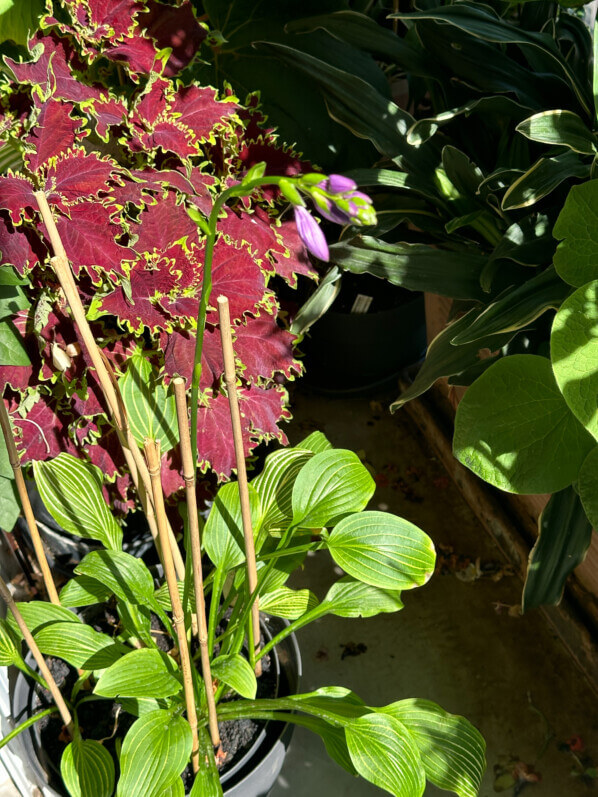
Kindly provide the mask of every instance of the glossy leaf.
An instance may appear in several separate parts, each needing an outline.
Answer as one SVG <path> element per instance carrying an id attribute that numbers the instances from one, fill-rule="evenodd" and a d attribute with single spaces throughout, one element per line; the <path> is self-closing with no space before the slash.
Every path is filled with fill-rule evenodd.
<path id="1" fill-rule="evenodd" d="M 89 576 L 104 583 L 118 598 L 126 602 L 142 605 L 152 605 L 154 600 L 154 585 L 152 576 L 143 561 L 127 553 L 118 551 L 93 551 L 87 554 L 75 569 L 76 574 Z"/>
<path id="2" fill-rule="evenodd" d="M 573 178 L 587 178 L 589 174 L 589 166 L 573 151 L 552 157 L 539 159 L 532 167 L 510 185 L 503 198 L 502 209 L 506 211 L 529 207 L 535 204 L 548 195 L 566 180 Z"/>
<path id="3" fill-rule="evenodd" d="M 374 616 L 381 613 L 389 613 L 398 611 L 404 607 L 400 597 L 400 592 L 378 588 L 353 579 L 349 577 L 344 577 L 331 586 L 321 604 L 312 611 L 318 615 L 331 614 L 341 617 L 349 618 Z"/>
<path id="4" fill-rule="evenodd" d="M 71 579 L 67 583 L 61 590 L 59 595 L 61 605 L 65 607 L 80 607 L 102 603 L 108 600 L 113 591 L 110 588 L 96 579 L 86 576 L 80 576 Z"/>
<path id="5" fill-rule="evenodd" d="M 165 698 L 177 694 L 182 688 L 182 684 L 176 676 L 178 669 L 173 659 L 160 651 L 150 648 L 142 648 L 127 653 L 102 673 L 94 689 L 94 693 L 107 698 L 127 697 L 132 698 Z"/>
<path id="6" fill-rule="evenodd" d="M 554 264 L 560 276 L 569 284 L 579 287 L 598 278 L 598 180 L 591 180 L 571 189 L 554 227 L 553 235 L 560 240 L 554 258 Z"/>
<path id="7" fill-rule="evenodd" d="M 113 794 L 115 779 L 115 765 L 111 754 L 101 743 L 92 739 L 84 739 L 78 738 L 68 744 L 62 755 L 60 763 L 60 770 L 63 781 L 71 797 L 87 797 L 92 794 L 96 797 L 109 797 Z"/>
<path id="8" fill-rule="evenodd" d="M 312 452 L 298 448 L 282 449 L 267 456 L 262 472 L 250 482 L 259 495 L 261 505 L 262 517 L 260 527 L 266 529 L 278 528 L 289 524 L 292 517 L 292 490 L 298 473 L 303 466 L 312 456 Z"/>
<path id="9" fill-rule="evenodd" d="M 587 517 L 594 529 L 598 529 L 598 446 L 592 449 L 584 461 L 580 470 L 578 484 L 579 495 L 585 512 Z"/>
<path id="10" fill-rule="evenodd" d="M 549 218 L 543 214 L 532 213 L 522 219 L 511 224 L 507 229 L 492 253 L 492 259 L 508 259 L 523 265 L 545 265 L 551 261 L 555 247 L 555 242 L 552 235 L 552 225 Z"/>
<path id="11" fill-rule="evenodd" d="M 246 659 L 239 654 L 232 654 L 216 657 L 212 663 L 212 677 L 224 683 L 243 697 L 250 699 L 254 699 L 257 691 L 257 682 L 255 673 Z"/>
<path id="12" fill-rule="evenodd" d="M 114 641 L 112 637 L 94 630 L 90 625 L 56 622 L 36 631 L 34 637 L 41 651 L 46 654 L 56 656 L 63 659 L 73 666 L 85 670 L 99 670 L 109 667 L 126 653 L 127 648 L 121 644 Z"/>
<path id="13" fill-rule="evenodd" d="M 295 448 L 311 452 L 315 454 L 331 449 L 333 447 L 331 443 L 321 431 L 314 431 L 295 446 Z"/>
<path id="14" fill-rule="evenodd" d="M 199 746 L 200 754 L 199 758 L 200 764 L 189 797 L 223 797 L 223 792 L 217 767 L 214 755 L 214 749 L 211 743 L 210 737 L 206 728 L 199 728 Z"/>
<path id="15" fill-rule="evenodd" d="M 318 320 L 322 317 L 331 306 L 337 297 L 341 287 L 341 271 L 334 265 L 326 274 L 316 289 L 299 310 L 293 319 L 290 329 L 293 334 L 302 335 Z"/>
<path id="16" fill-rule="evenodd" d="M 583 460 L 592 446 L 592 438 L 570 411 L 557 385 L 548 359 L 535 355 L 512 355 L 496 362 L 471 385 L 457 409 L 453 449 L 458 460 L 486 481 L 508 492 L 521 493 L 545 493 L 560 490 L 575 481 Z"/>
<path id="17" fill-rule="evenodd" d="M 39 631 L 46 627 L 56 623 L 66 623 L 81 624 L 81 620 L 76 614 L 61 606 L 42 601 L 29 601 L 27 602 L 18 602 L 16 605 L 24 620 L 30 632 L 35 635 Z M 9 613 L 7 616 L 6 621 L 13 632 L 17 634 L 19 639 L 23 637 L 14 619 L 13 615 Z"/>
<path id="18" fill-rule="evenodd" d="M 351 576 L 368 584 L 389 590 L 406 590 L 425 584 L 434 572 L 435 552 L 431 539 L 416 526 L 408 521 L 388 513 L 376 511 L 367 511 L 343 518 L 324 539 L 326 545 L 336 563 Z"/>
<path id="19" fill-rule="evenodd" d="M 0 666 L 9 666 L 22 661 L 22 657 L 17 649 L 15 642 L 4 619 L 0 618 Z"/>
<path id="20" fill-rule="evenodd" d="M 569 408 L 591 434 L 598 440 L 598 405 L 596 399 L 598 392 L 598 373 L 596 366 L 598 359 L 598 280 L 595 280 L 578 289 L 564 302 L 554 318 L 550 340 L 552 364 L 557 383 Z"/>
<path id="21" fill-rule="evenodd" d="M 293 516 L 293 524 L 307 528 L 321 528 L 340 516 L 352 512 L 360 512 L 366 505 L 374 493 L 375 485 L 368 471 L 353 452 L 340 449 L 335 449 L 314 455 L 301 469 L 295 481 L 292 494 Z"/>
<path id="22" fill-rule="evenodd" d="M 517 130 L 530 139 L 548 144 L 565 146 L 577 153 L 592 155 L 596 153 L 596 137 L 586 126 L 580 117 L 571 111 L 563 110 L 551 110 L 538 113 L 523 121 L 517 126 Z"/>
<path id="23" fill-rule="evenodd" d="M 122 529 L 110 511 L 102 492 L 102 478 L 100 470 L 70 454 L 62 453 L 52 460 L 34 462 L 34 474 L 37 486 L 45 506 L 57 523 L 67 531 L 79 536 L 99 540 L 107 549 L 120 550 L 122 543 Z"/>
<path id="24" fill-rule="evenodd" d="M 145 714 L 136 721 L 127 733 L 123 742 L 120 760 L 121 774 L 117 788 L 117 797 L 129 797 L 134 794 L 142 794 L 146 797 L 158 797 L 180 776 L 188 761 L 192 750 L 192 739 L 190 727 L 186 719 L 167 710 L 157 710 Z"/>
<path id="25" fill-rule="evenodd" d="M 0 321 L 0 365 L 21 366 L 26 366 L 31 364 L 22 339 L 13 322 L 7 319 Z"/>
<path id="26" fill-rule="evenodd" d="M 294 620 L 316 607 L 318 604 L 318 598 L 308 589 L 293 590 L 284 586 L 282 586 L 277 589 L 260 595 L 259 602 L 260 610 L 274 616 Z"/>
<path id="27" fill-rule="evenodd" d="M 225 572 L 245 561 L 243 527 L 238 484 L 234 482 L 223 485 L 218 492 L 213 504 L 203 532 L 203 542 L 206 552 L 213 563 L 221 570 Z M 254 531 L 258 528 L 260 517 L 260 502 L 259 495 L 253 487 L 249 484 L 249 494 L 252 523 Z"/>

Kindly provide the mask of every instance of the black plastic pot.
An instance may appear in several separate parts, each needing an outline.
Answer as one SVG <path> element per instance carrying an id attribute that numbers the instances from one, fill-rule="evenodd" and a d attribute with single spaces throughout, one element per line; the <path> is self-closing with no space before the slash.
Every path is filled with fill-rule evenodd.
<path id="1" fill-rule="evenodd" d="M 294 728 L 291 723 L 268 721 L 261 730 L 250 749 L 228 770 L 222 775 L 221 780 L 225 797 L 267 797 L 275 783 L 284 761 Z M 17 737 L 21 747 L 21 754 L 25 759 L 36 781 L 34 785 L 44 789 L 45 797 L 64 797 L 65 793 L 55 790 L 59 762 L 50 761 L 42 748 L 38 726 L 34 725 Z M 301 674 L 301 656 L 295 635 L 291 634 L 274 648 L 274 664 L 278 678 L 278 697 L 293 694 L 298 691 Z M 16 725 L 31 716 L 34 686 L 19 672 L 12 698 L 12 716 Z M 279 618 L 262 618 L 262 631 L 266 639 L 271 639 L 289 623 Z M 29 654 L 28 663 L 35 668 L 33 657 Z"/>

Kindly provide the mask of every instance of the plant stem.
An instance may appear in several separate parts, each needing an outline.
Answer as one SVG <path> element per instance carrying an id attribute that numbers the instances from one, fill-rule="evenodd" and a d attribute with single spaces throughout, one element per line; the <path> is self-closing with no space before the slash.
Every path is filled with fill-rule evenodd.
<path id="1" fill-rule="evenodd" d="M 23 617 L 18 609 L 10 592 L 4 580 L 0 577 L 0 595 L 13 615 L 18 626 L 27 644 L 33 655 L 42 675 L 45 680 L 55 702 L 57 708 L 61 715 L 64 725 L 72 738 L 74 728 L 71 714 L 36 642 L 28 628 Z"/>
<path id="2" fill-rule="evenodd" d="M 195 470 L 193 464 L 185 386 L 185 381 L 179 377 L 173 380 L 178 422 L 181 454 L 186 492 L 189 532 L 191 547 L 196 610 L 198 626 L 198 638 L 201 655 L 202 670 L 206 693 L 210 736 L 214 747 L 220 747 L 220 739 L 214 694 L 208 645 L 208 635 L 201 555 L 201 545 L 196 494 Z"/>
<path id="3" fill-rule="evenodd" d="M 249 594 L 253 594 L 257 586 L 257 568 L 245 457 L 238 396 L 236 384 L 236 375 L 235 358 L 232 340 L 228 297 L 219 296 L 217 300 L 224 365 L 224 376 L 227 389 L 234 443 L 238 486 L 242 517 Z M 251 609 L 251 619 L 252 639 L 249 646 L 252 660 L 259 657 L 260 635 L 259 598 L 256 593 Z M 255 667 L 257 677 L 261 675 L 261 663 Z"/>
<path id="4" fill-rule="evenodd" d="M 20 724 L 0 740 L 0 750 L 22 732 L 43 718 L 57 712 L 58 710 L 56 706 L 52 706 L 33 715 Z"/>
<path id="5" fill-rule="evenodd" d="M 192 735 L 193 742 L 191 759 L 194 772 L 197 773 L 199 769 L 199 753 L 198 726 L 190 656 L 184 620 L 184 613 L 178 588 L 177 578 L 168 537 L 164 499 L 161 480 L 159 445 L 149 438 L 145 438 L 144 445 L 148 468 L 151 480 L 157 524 L 163 550 L 165 575 L 171 600 L 173 620 L 177 636 L 183 679 L 187 716 Z"/>
<path id="6" fill-rule="evenodd" d="M 23 476 L 20 460 L 16 447 L 8 413 L 3 399 L 0 395 L 0 423 L 2 430 L 22 507 L 43 579 L 49 599 L 53 604 L 60 605 L 60 601 L 35 519 Z"/>

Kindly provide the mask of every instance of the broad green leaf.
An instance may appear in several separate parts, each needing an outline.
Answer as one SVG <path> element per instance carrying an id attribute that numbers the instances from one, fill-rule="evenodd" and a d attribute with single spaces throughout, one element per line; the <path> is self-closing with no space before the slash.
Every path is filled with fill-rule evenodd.
<path id="1" fill-rule="evenodd" d="M 592 449 L 584 461 L 579 474 L 578 485 L 579 495 L 587 517 L 594 529 L 598 529 L 598 446 Z"/>
<path id="2" fill-rule="evenodd" d="M 11 40 L 19 45 L 26 46 L 30 38 L 39 28 L 41 16 L 44 12 L 44 0 L 0 0 L 0 42 Z"/>
<path id="3" fill-rule="evenodd" d="M 220 780 L 218 769 L 215 761 L 214 752 L 210 737 L 206 728 L 200 728 L 199 731 L 199 770 L 195 778 L 189 797 L 223 797 L 223 792 Z"/>
<path id="4" fill-rule="evenodd" d="M 293 524 L 307 528 L 321 528 L 342 515 L 363 510 L 374 493 L 375 484 L 368 471 L 353 452 L 341 449 L 334 449 L 314 455 L 302 468 L 296 478 L 292 491 Z"/>
<path id="5" fill-rule="evenodd" d="M 100 670 L 111 666 L 127 652 L 128 648 L 107 635 L 94 630 L 91 626 L 83 624 L 75 624 L 68 622 L 57 622 L 46 626 L 35 632 L 34 637 L 40 649 L 44 654 L 56 656 L 63 659 L 73 666 L 85 670 Z"/>
<path id="6" fill-rule="evenodd" d="M 319 615 L 332 614 L 343 618 L 370 617 L 382 613 L 390 613 L 401 610 L 403 606 L 400 596 L 400 592 L 378 588 L 353 579 L 349 577 L 344 577 L 331 586 L 321 604 L 312 611 Z"/>
<path id="7" fill-rule="evenodd" d="M 87 554 L 75 569 L 76 574 L 89 576 L 104 583 L 118 598 L 126 602 L 142 605 L 154 605 L 154 586 L 153 577 L 142 560 L 122 551 L 93 551 Z"/>
<path id="8" fill-rule="evenodd" d="M 155 593 L 156 602 L 164 609 L 170 613 L 172 609 L 170 594 L 168 584 L 165 582 Z M 189 596 L 188 594 L 189 603 L 185 608 L 184 606 L 185 611 L 195 611 L 195 593 L 194 586 L 192 583 L 189 587 Z M 185 597 L 185 583 L 182 581 L 178 581 L 177 584 L 179 594 L 182 604 Z"/>
<path id="9" fill-rule="evenodd" d="M 324 451 L 329 450 L 333 447 L 331 443 L 321 431 L 314 431 L 295 446 L 295 448 L 311 452 L 315 454 L 320 453 Z"/>
<path id="10" fill-rule="evenodd" d="M 572 412 L 593 436 L 598 440 L 598 283 L 598 279 L 578 289 L 562 304 L 553 321 L 550 344 L 553 369 L 556 380 L 567 404 Z"/>
<path id="11" fill-rule="evenodd" d="M 26 285 L 29 281 L 28 277 L 23 277 L 16 272 L 11 266 L 0 266 L 0 285 L 8 285 L 12 286 L 19 285 Z"/>
<path id="12" fill-rule="evenodd" d="M 419 751 L 427 779 L 439 788 L 456 793 L 460 797 L 477 797 L 481 784 L 481 780 L 486 767 L 485 754 L 485 741 L 477 729 L 466 719 L 460 716 L 449 714 L 436 704 L 430 701 L 419 699 L 405 699 L 380 709 L 380 712 L 393 717 L 402 723 L 408 730 Z"/>
<path id="13" fill-rule="evenodd" d="M 119 704 L 122 705 L 123 710 L 135 717 L 141 717 L 150 712 L 166 708 L 167 706 L 167 701 L 162 699 L 144 698 L 119 698 Z"/>
<path id="14" fill-rule="evenodd" d="M 302 715 L 300 724 L 320 736 L 325 746 L 327 752 L 329 756 L 352 776 L 357 776 L 358 773 L 353 764 L 348 750 L 344 728 L 333 725 L 318 717 L 312 716 Z"/>
<path id="15" fill-rule="evenodd" d="M 86 576 L 80 576 L 72 579 L 63 587 L 60 593 L 60 602 L 63 607 L 80 607 L 102 603 L 108 600 L 113 591 L 110 588 L 96 579 Z"/>
<path id="16" fill-rule="evenodd" d="M 118 782 L 116 797 L 131 797 L 136 794 L 145 797 L 160 797 L 165 789 L 170 787 L 183 771 L 190 757 L 192 749 L 192 739 L 190 727 L 186 719 L 167 710 L 157 710 L 145 714 L 136 721 L 125 736 L 120 757 L 121 776 Z"/>
<path id="17" fill-rule="evenodd" d="M 182 688 L 182 684 L 176 676 L 178 668 L 174 660 L 160 651 L 152 648 L 142 648 L 137 650 L 130 651 L 102 673 L 94 689 L 94 693 L 107 698 L 127 697 L 132 698 L 164 698 L 177 694 Z"/>
<path id="18" fill-rule="evenodd" d="M 318 599 L 309 589 L 293 590 L 283 585 L 277 589 L 260 595 L 259 602 L 260 610 L 268 614 L 292 620 L 297 619 L 318 605 Z"/>
<path id="19" fill-rule="evenodd" d="M 0 324 L 0 365 L 21 366 L 31 365 L 29 357 L 25 349 L 22 338 L 11 320 L 4 319 Z"/>
<path id="20" fill-rule="evenodd" d="M 561 600 L 567 577 L 584 559 L 592 537 L 592 527 L 584 511 L 581 501 L 574 488 L 571 486 L 553 494 L 539 519 L 539 537 L 530 554 L 525 585 L 523 592 L 522 607 L 524 612 L 542 605 L 558 604 Z"/>
<path id="21" fill-rule="evenodd" d="M 274 452 L 267 457 L 262 473 L 250 482 L 259 495 L 262 514 L 260 528 L 267 529 L 287 527 L 292 519 L 292 492 L 294 483 L 298 473 L 305 463 L 312 457 L 312 452 L 298 448 L 284 449 Z"/>
<path id="22" fill-rule="evenodd" d="M 335 562 L 351 576 L 370 585 L 391 590 L 406 590 L 425 584 L 434 572 L 435 552 L 431 539 L 416 526 L 408 521 L 388 513 L 377 511 L 367 511 L 346 517 L 338 523 L 324 541 Z"/>
<path id="23" fill-rule="evenodd" d="M 563 110 L 549 110 L 535 114 L 519 124 L 516 129 L 528 138 L 532 140 L 554 145 L 566 146 L 575 152 L 588 155 L 594 155 L 596 151 L 596 137 L 587 127 L 580 117 L 571 111 Z"/>
<path id="24" fill-rule="evenodd" d="M 0 286 L 0 320 L 15 315 L 18 310 L 29 307 L 30 301 L 19 286 Z"/>
<path id="25" fill-rule="evenodd" d="M 333 266 L 325 275 L 315 290 L 301 307 L 294 317 L 289 330 L 296 335 L 302 335 L 318 320 L 322 317 L 331 306 L 337 297 L 341 287 L 341 272 L 337 266 Z"/>
<path id="26" fill-rule="evenodd" d="M 99 741 L 78 738 L 67 745 L 61 757 L 60 768 L 62 779 L 71 797 L 109 797 L 113 794 L 115 778 L 115 767 L 113 759 L 109 752 Z"/>
<path id="27" fill-rule="evenodd" d="M 394 717 L 373 713 L 356 718 L 346 725 L 345 730 L 347 744 L 352 762 L 360 775 L 385 791 L 400 797 L 422 797 L 425 787 L 425 773 L 420 754 L 409 731 Z"/>
<path id="28" fill-rule="evenodd" d="M 541 158 L 527 171 L 510 185 L 502 200 L 502 209 L 506 211 L 529 207 L 533 205 L 556 189 L 563 181 L 573 178 L 588 178 L 591 169 L 575 152 L 567 152 L 553 157 Z"/>
<path id="29" fill-rule="evenodd" d="M 217 657 L 212 663 L 212 676 L 230 687 L 243 697 L 250 699 L 254 699 L 257 691 L 257 682 L 255 674 L 248 661 L 239 654 L 231 654 Z"/>
<path id="30" fill-rule="evenodd" d="M 482 311 L 472 323 L 450 340 L 452 344 L 458 346 L 491 336 L 516 331 L 527 326 L 547 310 L 558 308 L 572 289 L 555 273 L 554 266 L 549 268 L 520 285 L 506 291 Z"/>
<path id="31" fill-rule="evenodd" d="M 0 618 L 0 666 L 9 666 L 22 661 L 22 658 L 17 648 L 8 626 L 5 620 Z"/>
<path id="32" fill-rule="evenodd" d="M 122 529 L 110 511 L 102 492 L 102 475 L 98 468 L 70 454 L 62 453 L 49 461 L 34 461 L 34 474 L 36 483 L 45 506 L 56 522 L 67 531 L 82 537 L 98 540 L 108 549 L 119 550 L 122 546 Z"/>
<path id="33" fill-rule="evenodd" d="M 203 543 L 210 560 L 221 570 L 225 572 L 245 562 L 243 527 L 238 485 L 236 482 L 230 482 L 220 488 L 211 508 L 203 533 Z M 249 496 L 253 530 L 254 534 L 259 526 L 261 514 L 260 498 L 253 486 L 249 484 Z"/>
<path id="34" fill-rule="evenodd" d="M 529 266 L 544 265 L 551 262 L 556 244 L 552 235 L 552 225 L 550 219 L 544 214 L 532 213 L 509 226 L 492 254 L 492 260 L 508 259 L 520 264 Z"/>
<path id="35" fill-rule="evenodd" d="M 524 494 L 553 492 L 564 488 L 576 480 L 582 462 L 592 446 L 592 438 L 570 411 L 557 385 L 548 359 L 535 355 L 512 355 L 496 362 L 471 385 L 457 409 L 453 449 L 458 460 L 487 482 L 505 491 Z"/>
<path id="36" fill-rule="evenodd" d="M 127 371 L 119 381 L 119 385 L 125 406 L 130 427 L 136 441 L 142 446 L 145 438 L 149 438 L 159 443 L 162 455 L 172 449 L 178 442 L 178 429 L 174 394 L 163 385 L 159 384 L 151 364 L 140 352 L 136 352 L 128 361 Z"/>
<path id="37" fill-rule="evenodd" d="M 390 243 L 367 236 L 359 236 L 353 239 L 334 244 L 330 248 L 331 260 L 352 273 L 368 273 L 412 291 L 422 290 L 458 299 L 482 299 L 486 297 L 480 285 L 480 275 L 487 262 L 487 257 L 472 250 L 448 251 L 424 244 Z"/>
<path id="38" fill-rule="evenodd" d="M 441 207 L 447 205 L 439 195 L 435 185 L 432 181 L 404 172 L 396 170 L 371 168 L 373 169 L 356 169 L 345 172 L 345 176 L 351 178 L 361 187 L 369 187 L 392 188 L 409 193 L 414 193 Z"/>
<path id="39" fill-rule="evenodd" d="M 47 626 L 56 623 L 66 623 L 81 624 L 81 620 L 77 615 L 66 608 L 57 605 L 42 601 L 30 601 L 28 602 L 18 602 L 16 605 L 25 622 L 29 631 L 33 634 Z M 13 615 L 9 613 L 7 616 L 7 622 L 11 629 L 22 639 L 22 635 L 14 619 Z"/>
<path id="40" fill-rule="evenodd" d="M 185 797 L 185 787 L 182 779 L 178 778 L 166 789 L 162 793 L 161 791 L 160 797 Z"/>
<path id="41" fill-rule="evenodd" d="M 571 189 L 554 226 L 553 235 L 560 240 L 554 258 L 554 264 L 560 276 L 569 284 L 579 287 L 598 278 L 598 180 L 591 180 Z"/>
<path id="42" fill-rule="evenodd" d="M 1 526 L 7 532 L 11 532 L 21 512 L 20 502 L 18 498 L 14 479 L 0 476 L 0 516 L 2 519 Z"/>
<path id="43" fill-rule="evenodd" d="M 150 607 L 143 604 L 136 604 L 119 599 L 117 601 L 117 609 L 122 629 L 122 635 L 124 639 L 132 638 L 139 639 L 147 646 L 153 646 L 155 641 L 152 635 L 151 620 L 151 611 Z"/>
<path id="44" fill-rule="evenodd" d="M 288 699 L 294 703 L 301 710 L 319 711 L 334 715 L 334 719 L 346 725 L 347 721 L 370 713 L 371 709 L 365 705 L 364 701 L 356 694 L 348 688 L 335 686 L 328 686 L 319 688 L 311 692 L 295 695 L 291 695 Z"/>

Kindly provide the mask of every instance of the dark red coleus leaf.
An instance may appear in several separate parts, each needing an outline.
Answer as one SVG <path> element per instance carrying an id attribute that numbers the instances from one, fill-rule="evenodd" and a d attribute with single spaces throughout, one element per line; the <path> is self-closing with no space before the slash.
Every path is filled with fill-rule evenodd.
<path id="1" fill-rule="evenodd" d="M 33 194 L 33 187 L 29 180 L 24 177 L 12 174 L 9 170 L 8 176 L 0 176 L 0 208 L 8 210 L 13 224 L 19 224 L 22 219 L 28 220 L 32 220 L 34 217 L 33 209 L 37 209 L 37 203 Z"/>
<path id="2" fill-rule="evenodd" d="M 171 48 L 172 52 L 163 73 L 168 77 L 172 77 L 186 67 L 191 61 L 207 34 L 205 29 L 200 26 L 196 19 L 190 0 L 185 0 L 177 6 L 168 6 L 149 0 L 147 4 L 150 14 L 145 14 L 140 18 L 139 23 L 156 42 L 157 49 Z"/>
<path id="3" fill-rule="evenodd" d="M 165 198 L 153 204 L 147 206 L 139 218 L 139 223 L 132 228 L 132 232 L 139 238 L 132 246 L 139 254 L 146 252 L 164 252 L 175 242 L 188 237 L 197 241 L 197 226 L 190 218 L 183 204 L 177 204 L 177 195 L 173 192 L 169 192 Z"/>
<path id="4" fill-rule="evenodd" d="M 288 379 L 302 372 L 302 364 L 293 357 L 293 343 L 296 336 L 278 326 L 275 317 L 264 312 L 258 317 L 249 319 L 234 328 L 235 337 L 234 346 L 235 354 L 245 368 L 242 374 L 243 378 L 249 381 L 255 381 L 260 378 L 271 379 L 278 373 L 283 373 Z"/>
<path id="5" fill-rule="evenodd" d="M 296 287 L 298 274 L 314 279 L 319 275 L 310 260 L 308 252 L 297 230 L 296 224 L 292 219 L 282 223 L 277 232 L 286 251 L 273 250 L 273 255 L 275 262 L 275 272 L 286 280 L 291 287 Z"/>
<path id="6" fill-rule="evenodd" d="M 85 28 L 83 38 L 90 41 L 99 42 L 104 39 L 112 41 L 128 33 L 133 26 L 136 15 L 143 10 L 144 3 L 140 0 L 88 0 L 83 4 L 77 0 L 65 0 L 66 5 L 70 6 L 71 10 L 78 24 Z"/>
<path id="7" fill-rule="evenodd" d="M 74 105 L 70 103 L 50 99 L 42 104 L 37 121 L 25 139 L 25 145 L 33 150 L 26 156 L 27 165 L 32 171 L 36 171 L 51 158 L 69 149 L 87 133 L 80 131 L 84 120 L 80 117 L 73 117 Z"/>
<path id="8" fill-rule="evenodd" d="M 33 268 L 45 255 L 45 248 L 36 234 L 30 229 L 26 227 L 15 228 L 11 221 L 7 211 L 1 210 L 0 215 L 0 265 L 13 265 L 21 275 L 27 270 Z"/>
<path id="9" fill-rule="evenodd" d="M 285 446 L 288 442 L 285 434 L 278 426 L 279 420 L 290 420 L 291 416 L 290 412 L 286 409 L 287 393 L 281 386 L 274 386 L 267 388 L 252 385 L 240 391 L 240 405 L 242 416 L 248 424 L 253 433 L 257 435 L 257 439 L 276 439 Z"/>
<path id="10" fill-rule="evenodd" d="M 152 40 L 141 36 L 136 32 L 132 35 L 123 37 L 118 43 L 110 47 L 104 51 L 104 55 L 111 60 L 127 64 L 129 70 L 131 75 L 138 74 L 148 74 L 152 72 L 157 53 L 156 48 Z"/>
<path id="11" fill-rule="evenodd" d="M 46 171 L 46 179 L 45 190 L 51 203 L 78 203 L 81 199 L 96 198 L 100 192 L 109 190 L 108 180 L 117 172 L 122 171 L 111 158 L 101 158 L 94 152 L 86 153 L 84 149 L 77 147 L 61 154 L 54 159 Z"/>
<path id="12" fill-rule="evenodd" d="M 57 456 L 62 452 L 76 454 L 77 450 L 68 433 L 68 416 L 63 409 L 57 412 L 56 400 L 51 396 L 43 394 L 29 411 L 25 420 L 13 414 L 13 421 L 18 433 L 17 446 L 24 454 L 22 461 L 43 460 Z"/>
<path id="13" fill-rule="evenodd" d="M 182 376 L 190 387 L 193 371 L 196 340 L 195 333 L 185 330 L 175 330 L 170 333 L 162 333 L 161 338 L 161 346 L 164 350 L 165 366 L 165 371 L 169 379 L 177 375 Z M 214 387 L 224 370 L 219 330 L 208 325 L 205 331 L 202 354 L 202 372 L 199 389 L 203 390 Z"/>

